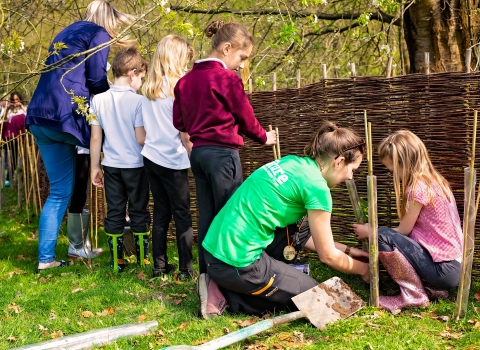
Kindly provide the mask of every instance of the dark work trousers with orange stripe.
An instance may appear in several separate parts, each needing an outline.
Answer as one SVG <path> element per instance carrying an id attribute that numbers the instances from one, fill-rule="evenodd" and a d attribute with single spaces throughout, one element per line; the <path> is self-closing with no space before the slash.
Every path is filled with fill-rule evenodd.
<path id="1" fill-rule="evenodd" d="M 283 257 L 283 250 L 287 244 L 286 228 L 280 228 L 275 231 L 275 239 L 254 263 L 244 268 L 236 268 L 217 259 L 205 250 L 204 254 L 207 265 L 207 273 L 219 286 L 229 305 L 229 310 L 234 313 L 239 312 L 250 314 L 261 314 L 267 312 L 275 312 L 284 310 L 291 311 L 298 311 L 291 298 L 317 285 L 317 281 L 301 271 L 287 264 Z M 299 252 L 311 236 L 308 226 L 303 227 L 297 236 L 295 236 L 296 224 L 289 225 L 290 240 Z"/>

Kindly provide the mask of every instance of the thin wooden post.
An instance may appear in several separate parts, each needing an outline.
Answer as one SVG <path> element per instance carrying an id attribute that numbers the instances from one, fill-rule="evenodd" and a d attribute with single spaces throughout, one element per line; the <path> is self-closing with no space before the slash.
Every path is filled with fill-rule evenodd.
<path id="1" fill-rule="evenodd" d="M 272 77 L 272 91 L 276 91 L 277 89 L 277 73 L 275 72 L 273 72 Z"/>
<path id="2" fill-rule="evenodd" d="M 425 52 L 424 61 L 425 59 L 425 65 L 424 72 L 427 76 L 430 72 L 430 68 L 429 66 L 430 62 L 429 57 L 429 52 Z"/>
<path id="3" fill-rule="evenodd" d="M 279 159 L 278 158 L 276 150 L 276 144 L 275 144 L 273 145 L 272 146 L 273 153 L 274 159 L 275 160 Z M 272 125 L 269 125 L 269 131 L 272 131 L 273 130 Z"/>
<path id="4" fill-rule="evenodd" d="M 350 63 L 351 71 L 351 77 L 355 77 L 356 75 L 356 70 L 355 63 L 351 62 L 353 63 Z"/>
<path id="5" fill-rule="evenodd" d="M 474 113 L 473 128 L 471 146 L 471 156 L 469 168 L 465 169 L 465 202 L 463 226 L 462 272 L 457 294 L 456 307 L 454 316 L 457 321 L 466 314 L 471 283 L 471 273 L 473 260 L 474 246 L 475 244 L 474 240 L 475 234 L 474 230 L 476 219 L 476 212 L 477 206 L 473 205 L 475 202 L 475 184 L 476 172 L 474 168 L 475 161 L 476 138 L 478 114 L 475 109 Z"/>
<path id="6" fill-rule="evenodd" d="M 297 89 L 301 87 L 301 72 L 299 68 L 296 72 L 296 87 Z"/>
<path id="7" fill-rule="evenodd" d="M 279 131 L 277 127 L 275 128 L 276 134 L 276 139 L 277 155 L 278 158 L 276 159 L 280 159 L 281 157 L 280 145 L 279 136 Z"/>
<path id="8" fill-rule="evenodd" d="M 32 147 L 34 151 L 34 160 L 35 158 L 34 168 L 36 180 L 37 188 L 38 200 L 40 211 L 41 211 L 43 207 L 41 199 L 40 185 L 39 180 L 38 170 L 38 166 L 40 154 L 39 150 L 35 148 L 35 144 L 33 135 L 31 133 L 30 135 L 32 142 Z"/>
<path id="9" fill-rule="evenodd" d="M 322 77 L 323 79 L 327 79 L 327 68 L 326 64 L 322 64 Z"/>
<path id="10" fill-rule="evenodd" d="M 248 88 L 249 94 L 252 94 L 253 90 L 253 82 L 252 78 L 249 78 L 248 83 Z"/>
<path id="11" fill-rule="evenodd" d="M 471 71 L 471 62 L 472 50 L 473 49 L 469 48 L 466 50 L 465 63 L 465 71 L 466 73 L 470 73 Z"/>
<path id="12" fill-rule="evenodd" d="M 390 78 L 391 76 L 392 66 L 393 58 L 390 56 L 389 56 L 387 61 L 386 70 L 386 78 Z"/>

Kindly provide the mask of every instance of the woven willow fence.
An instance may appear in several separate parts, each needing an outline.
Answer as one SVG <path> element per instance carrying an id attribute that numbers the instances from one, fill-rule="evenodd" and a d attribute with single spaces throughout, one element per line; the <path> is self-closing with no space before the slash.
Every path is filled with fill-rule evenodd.
<path id="1" fill-rule="evenodd" d="M 322 120 L 327 119 L 340 126 L 352 128 L 362 135 L 364 134 L 363 111 L 367 111 L 368 119 L 372 124 L 372 137 L 375 147 L 385 136 L 398 129 L 410 129 L 425 142 L 435 167 L 449 180 L 454 192 L 461 217 L 463 213 L 463 168 L 469 165 L 470 141 L 472 136 L 473 110 L 480 109 L 480 73 L 441 73 L 429 75 L 417 74 L 391 78 L 375 77 L 357 77 L 345 79 L 327 79 L 301 88 L 266 92 L 254 92 L 249 96 L 256 116 L 265 129 L 270 124 L 279 129 L 282 155 L 302 153 L 303 148 L 313 135 Z M 390 226 L 398 224 L 391 176 L 374 154 L 374 173 L 377 177 L 378 195 L 379 225 Z M 332 227 L 337 240 L 345 242 L 356 242 L 352 229 L 354 215 L 345 186 L 343 186 L 333 190 L 334 208 Z M 245 177 L 264 164 L 273 160 L 271 147 L 261 146 L 248 139 L 240 152 Z M 93 189 L 91 204 L 98 215 L 98 224 L 102 223 L 104 214 L 103 191 Z M 366 199 L 366 161 L 354 175 L 360 196 Z M 194 178 L 190 176 L 193 227 L 197 226 L 198 214 L 196 207 Z M 473 275 L 480 275 L 480 255 L 477 249 L 474 260 Z M 47 194 L 47 187 L 42 185 L 44 198 Z M 480 156 L 477 157 L 476 165 L 480 170 Z M 477 248 L 480 238 L 478 233 L 476 238 Z M 480 227 L 480 220 L 477 220 L 477 232 Z M 150 209 L 154 206 L 151 200 Z M 480 155 L 480 150 L 475 153 Z"/>

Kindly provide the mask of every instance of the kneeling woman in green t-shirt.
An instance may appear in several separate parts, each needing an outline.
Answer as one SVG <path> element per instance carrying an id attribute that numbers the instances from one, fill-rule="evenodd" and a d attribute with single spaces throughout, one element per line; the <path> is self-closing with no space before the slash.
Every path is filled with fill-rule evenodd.
<path id="1" fill-rule="evenodd" d="M 276 229 L 289 227 L 292 234 L 296 227 L 288 226 L 300 222 L 307 213 L 310 230 L 299 245 L 317 252 L 321 261 L 338 271 L 359 274 L 366 283 L 369 279 L 369 265 L 352 258 L 368 257 L 367 253 L 355 248 L 348 249 L 345 245 L 334 242 L 330 224 L 332 208 L 332 200 L 330 189 L 342 182 L 353 177 L 353 173 L 359 166 L 363 157 L 364 141 L 351 130 L 339 127 L 329 122 L 323 122 L 312 141 L 305 147 L 304 156 L 287 156 L 267 164 L 253 172 L 237 190 L 214 219 L 203 242 L 208 274 L 202 274 L 198 281 L 198 291 L 201 301 L 200 314 L 207 319 L 210 315 L 220 314 L 228 303 L 232 312 L 257 313 L 284 309 L 297 310 L 290 298 L 318 285 L 318 281 L 282 261 L 283 247 L 293 244 L 285 231 Z"/>

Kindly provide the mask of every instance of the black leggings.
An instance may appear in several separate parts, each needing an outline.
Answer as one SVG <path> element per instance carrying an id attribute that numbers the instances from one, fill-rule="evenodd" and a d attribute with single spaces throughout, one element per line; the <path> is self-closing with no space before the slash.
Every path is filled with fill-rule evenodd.
<path id="1" fill-rule="evenodd" d="M 90 167 L 90 154 L 76 154 L 75 174 L 74 185 L 73 193 L 71 198 L 69 210 L 70 213 L 81 213 L 86 203 L 88 187 Z"/>
<path id="2" fill-rule="evenodd" d="M 379 252 L 390 252 L 397 248 L 407 259 L 414 268 L 420 277 L 429 284 L 434 287 L 442 289 L 449 289 L 458 286 L 461 274 L 461 264 L 456 260 L 440 262 L 434 262 L 428 251 L 415 241 L 390 228 L 382 227 L 378 231 L 378 246 Z"/>

